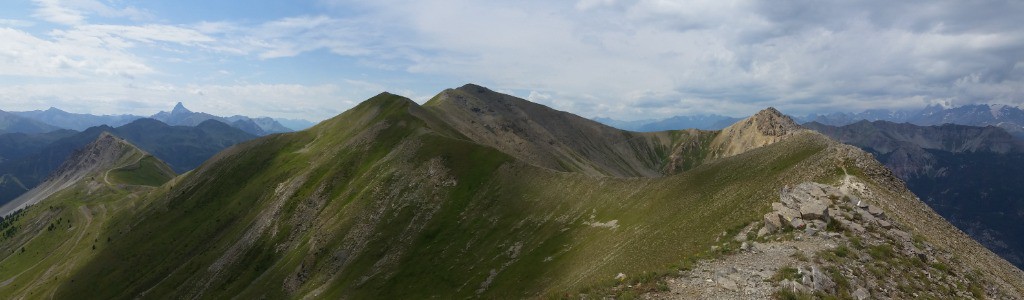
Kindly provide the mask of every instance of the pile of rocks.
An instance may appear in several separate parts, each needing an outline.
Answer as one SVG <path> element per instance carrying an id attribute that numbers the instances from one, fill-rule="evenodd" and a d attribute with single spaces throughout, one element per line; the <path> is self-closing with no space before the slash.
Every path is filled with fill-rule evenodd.
<path id="1" fill-rule="evenodd" d="M 793 281 L 787 279 L 780 282 L 780 288 L 805 292 L 820 291 L 831 294 L 835 293 L 836 289 L 836 284 L 828 275 L 823 272 L 822 268 L 817 265 L 813 265 L 808 268 L 800 267 L 798 269 L 799 280 Z"/>
<path id="2" fill-rule="evenodd" d="M 885 230 L 893 229 L 893 226 L 882 209 L 874 205 L 871 205 L 855 196 L 846 196 L 850 209 L 841 213 L 837 212 L 835 220 L 843 227 L 851 230 L 856 233 L 861 234 L 865 232 L 865 228 L 861 224 L 877 226 Z M 852 221 L 857 220 L 858 222 Z"/>
<path id="3" fill-rule="evenodd" d="M 771 203 L 774 210 L 764 215 L 764 226 L 758 232 L 759 237 L 776 232 L 788 226 L 796 229 L 805 230 L 810 236 L 825 229 L 832 216 L 829 207 L 843 195 L 837 187 L 811 182 L 806 182 L 793 187 L 785 187 L 780 192 L 780 202 Z"/>

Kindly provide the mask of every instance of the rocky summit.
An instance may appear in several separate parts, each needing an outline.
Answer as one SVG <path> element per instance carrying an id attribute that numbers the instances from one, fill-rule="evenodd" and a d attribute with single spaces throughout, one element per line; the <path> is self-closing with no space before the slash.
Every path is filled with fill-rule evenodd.
<path id="1" fill-rule="evenodd" d="M 720 134 L 711 142 L 710 149 L 713 153 L 707 158 L 714 159 L 732 156 L 760 147 L 777 142 L 803 129 L 789 117 L 784 115 L 774 108 L 767 108 L 722 130 Z"/>
<path id="2" fill-rule="evenodd" d="M 721 299 L 836 297 L 864 299 L 951 298 L 1023 298 L 1024 274 L 953 227 L 908 191 L 902 181 L 867 152 L 799 127 L 775 109 L 768 109 L 719 131 L 689 130 L 638 133 L 620 130 L 473 84 L 443 91 L 423 105 L 385 92 L 307 130 L 266 136 L 228 148 L 191 171 L 160 184 L 138 185 L 87 179 L 11 215 L 0 228 L 0 294 L 15 298 L 262 298 L 272 299 L 577 298 L 638 298 Z M 153 170 L 121 164 L 99 170 Z"/>

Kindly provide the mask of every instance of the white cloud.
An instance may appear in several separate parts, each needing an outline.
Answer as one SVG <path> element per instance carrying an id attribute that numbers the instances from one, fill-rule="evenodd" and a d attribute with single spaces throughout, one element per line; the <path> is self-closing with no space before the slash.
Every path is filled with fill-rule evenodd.
<path id="1" fill-rule="evenodd" d="M 84 21 L 85 17 L 82 12 L 62 5 L 60 0 L 33 0 L 38 6 L 38 8 L 33 16 L 47 21 L 60 24 L 71 25 L 78 24 Z"/>
<path id="2" fill-rule="evenodd" d="M 0 46 L 0 75 L 36 77 L 71 77 L 83 78 L 91 76 L 102 75 L 132 76 L 154 72 L 142 60 L 118 47 L 110 47 L 102 41 L 86 39 L 61 39 L 53 41 L 38 38 L 23 31 L 7 28 L 0 28 L 0 40 L 4 41 Z"/>
<path id="3" fill-rule="evenodd" d="M 49 22 L 67 25 L 76 25 L 84 23 L 89 15 L 98 15 L 103 17 L 118 18 L 128 18 L 134 20 L 141 20 L 148 19 L 152 17 L 149 13 L 130 6 L 118 8 L 113 7 L 95 0 L 33 0 L 37 7 L 33 16 Z"/>
<path id="4" fill-rule="evenodd" d="M 384 53 L 401 53 L 392 49 L 414 49 L 405 59 L 408 71 L 426 75 L 443 75 L 469 82 L 492 83 L 494 89 L 526 90 L 555 95 L 551 105 L 585 115 L 629 114 L 625 118 L 664 116 L 692 111 L 733 115 L 751 113 L 770 104 L 798 114 L 818 110 L 859 110 L 871 108 L 899 108 L 923 105 L 930 99 L 958 98 L 960 103 L 995 101 L 1022 101 L 1021 83 L 1024 79 L 1019 56 L 1024 49 L 1024 29 L 1013 25 L 1024 8 L 1011 4 L 984 5 L 969 3 L 919 3 L 891 6 L 882 2 L 809 5 L 782 1 L 685 1 L 643 0 L 626 3 L 611 1 L 580 1 L 573 4 L 542 1 L 486 2 L 452 0 L 415 2 L 377 1 L 359 7 L 372 13 L 365 18 L 387 20 L 387 34 L 401 36 L 400 42 L 386 43 Z M 953 86 L 958 78 L 978 72 L 984 80 Z"/>
<path id="5" fill-rule="evenodd" d="M 575 4 L 576 9 L 583 10 L 587 10 L 599 7 L 613 5 L 617 0 L 580 0 Z"/>
<path id="6" fill-rule="evenodd" d="M 0 19 L 0 27 L 10 27 L 15 28 L 26 27 L 30 27 L 35 25 L 35 23 L 30 21 L 13 19 Z"/>
<path id="7" fill-rule="evenodd" d="M 59 30 L 51 34 L 59 39 L 68 39 L 79 40 L 92 39 L 114 45 L 114 47 L 121 48 L 128 47 L 127 42 L 131 41 L 147 43 L 164 42 L 195 46 L 215 41 L 215 39 L 196 30 L 179 26 L 150 24 L 138 26 L 110 25 L 88 25 L 76 26 L 70 30 L 65 31 Z M 111 39 L 120 39 L 113 43 Z"/>
<path id="8" fill-rule="evenodd" d="M 530 91 L 530 98 L 586 116 L 605 115 L 639 119 L 689 113 L 748 114 L 771 104 L 791 113 L 919 106 L 937 101 L 1022 103 L 1024 82 L 1024 30 L 1017 19 L 1024 9 L 1013 3 L 926 2 L 893 3 L 877 0 L 811 5 L 790 1 L 729 0 L 725 1 L 607 0 L 554 1 L 386 0 L 375 1 L 325 0 L 345 14 L 302 15 L 252 23 L 214 20 L 192 24 L 92 25 L 98 17 L 139 19 L 148 12 L 93 0 L 35 0 L 37 18 L 70 26 L 41 36 L 10 28 L 0 30 L 0 75 L 83 78 L 93 76 L 144 78 L 162 74 L 149 51 L 174 52 L 168 55 L 186 65 L 200 53 L 228 60 L 272 60 L 323 51 L 355 59 L 359 65 L 408 76 L 403 82 L 377 76 L 342 82 L 341 98 L 360 99 L 372 89 L 386 88 L 423 100 L 438 90 L 425 90 L 426 83 L 408 83 L 420 79 L 426 82 L 476 82 L 498 90 Z M 203 97 L 219 93 L 226 98 L 258 90 L 260 85 L 243 82 L 244 90 L 203 86 Z M 289 90 L 283 86 L 271 85 L 275 91 Z"/>

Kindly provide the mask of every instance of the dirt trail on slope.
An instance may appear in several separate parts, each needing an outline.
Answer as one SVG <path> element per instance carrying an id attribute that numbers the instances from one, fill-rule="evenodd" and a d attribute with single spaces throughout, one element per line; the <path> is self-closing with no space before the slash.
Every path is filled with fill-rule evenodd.
<path id="1" fill-rule="evenodd" d="M 803 256 L 809 257 L 821 250 L 835 248 L 838 241 L 825 237 L 811 237 L 800 241 L 785 241 L 762 243 L 751 243 L 750 250 L 711 261 L 704 261 L 697 264 L 692 270 L 681 273 L 680 277 L 667 280 L 671 291 L 644 295 L 648 299 L 770 299 L 776 288 L 768 280 L 781 269 L 787 267 L 796 267 L 803 263 L 797 258 Z"/>

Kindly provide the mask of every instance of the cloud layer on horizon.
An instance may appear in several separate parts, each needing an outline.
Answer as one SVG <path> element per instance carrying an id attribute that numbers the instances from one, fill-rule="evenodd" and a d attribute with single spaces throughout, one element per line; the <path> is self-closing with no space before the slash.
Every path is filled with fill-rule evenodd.
<path id="1" fill-rule="evenodd" d="M 225 114 L 242 114 L 319 119 L 329 117 L 384 89 L 422 100 L 443 89 L 471 81 L 581 115 L 632 119 L 706 113 L 740 116 L 771 105 L 792 113 L 914 108 L 936 103 L 995 103 L 1017 105 L 1024 104 L 1024 30 L 1017 19 L 1024 14 L 1023 2 L 1003 1 L 947 2 L 930 1 L 831 3 L 804 1 L 757 1 L 581 0 L 575 3 L 543 1 L 374 1 L 324 0 L 310 8 L 312 13 L 261 20 L 222 19 L 179 24 L 170 16 L 118 1 L 84 0 L 35 0 L 32 19 L 1 19 L 0 24 L 0 75 L 14 80 L 0 86 L 0 99 L 7 107 L 36 107 L 41 103 L 110 102 L 109 106 L 91 106 L 93 113 L 111 113 L 108 109 L 151 111 L 179 99 L 193 99 L 196 109 Z M 275 75 L 278 62 L 289 59 L 327 62 L 306 77 Z M 315 78 L 320 73 L 336 75 L 331 83 Z"/>

